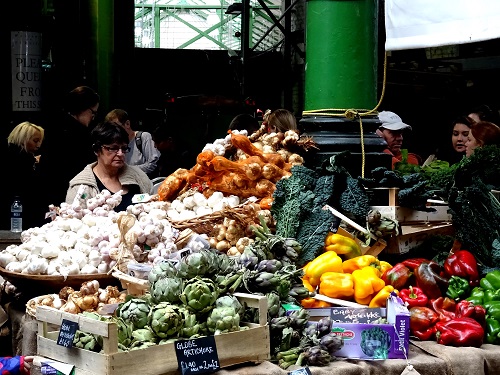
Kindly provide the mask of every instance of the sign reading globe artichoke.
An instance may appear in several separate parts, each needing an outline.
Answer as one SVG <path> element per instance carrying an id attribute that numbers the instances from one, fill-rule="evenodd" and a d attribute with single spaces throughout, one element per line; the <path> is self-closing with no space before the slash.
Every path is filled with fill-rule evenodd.
<path id="1" fill-rule="evenodd" d="M 180 296 L 180 299 L 187 308 L 198 314 L 208 313 L 213 307 L 219 295 L 219 290 L 214 281 L 207 278 L 195 277 L 185 282 L 183 291 Z"/>
<path id="2" fill-rule="evenodd" d="M 116 313 L 116 317 L 122 317 L 125 321 L 133 324 L 134 329 L 138 329 L 143 328 L 148 324 L 148 316 L 151 308 L 148 302 L 143 299 L 139 298 L 133 298 L 118 306 Z"/>
<path id="3" fill-rule="evenodd" d="M 158 337 L 163 338 L 178 336 L 178 334 L 183 327 L 184 321 L 183 315 L 179 307 L 166 302 L 161 302 L 151 308 L 149 319 L 149 325 L 151 329 Z"/>

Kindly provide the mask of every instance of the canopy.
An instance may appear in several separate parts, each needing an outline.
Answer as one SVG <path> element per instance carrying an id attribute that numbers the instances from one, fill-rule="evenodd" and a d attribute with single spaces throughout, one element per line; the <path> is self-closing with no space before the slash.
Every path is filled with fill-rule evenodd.
<path id="1" fill-rule="evenodd" d="M 500 0 L 385 0 L 386 51 L 432 47 L 476 42 L 500 38 Z"/>

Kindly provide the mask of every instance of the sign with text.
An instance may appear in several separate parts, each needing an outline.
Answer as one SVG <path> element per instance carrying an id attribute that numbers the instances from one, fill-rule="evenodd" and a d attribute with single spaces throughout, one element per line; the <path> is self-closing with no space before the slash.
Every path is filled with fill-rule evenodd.
<path id="1" fill-rule="evenodd" d="M 334 322 L 345 323 L 371 323 L 376 321 L 384 317 L 382 308 L 361 308 L 339 307 L 330 307 L 331 314 L 331 318 Z"/>
<path id="2" fill-rule="evenodd" d="M 40 32 L 20 31 L 11 31 L 11 65 L 12 87 L 12 109 L 14 112 L 19 111 L 41 111 L 41 93 L 42 71 L 42 35 Z"/>
<path id="3" fill-rule="evenodd" d="M 59 333 L 57 341 L 57 345 L 60 345 L 66 347 L 72 347 L 74 338 L 77 330 L 78 330 L 79 326 L 77 322 L 70 321 L 63 318 Z"/>
<path id="4" fill-rule="evenodd" d="M 180 340 L 178 341 L 174 342 L 178 365 L 182 375 L 209 373 L 217 371 L 220 367 L 214 335 L 190 340 Z"/>

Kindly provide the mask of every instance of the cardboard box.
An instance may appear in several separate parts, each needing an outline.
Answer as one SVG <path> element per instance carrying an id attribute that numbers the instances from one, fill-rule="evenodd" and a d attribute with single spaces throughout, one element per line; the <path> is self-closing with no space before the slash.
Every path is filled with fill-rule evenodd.
<path id="1" fill-rule="evenodd" d="M 364 311 L 357 317 L 355 309 L 334 307 L 327 309 L 309 309 L 310 313 L 314 315 L 325 314 L 331 316 L 333 321 L 332 328 L 332 332 L 344 338 L 344 346 L 339 351 L 335 352 L 335 356 L 348 358 L 368 360 L 398 359 L 403 359 L 407 357 L 409 348 L 409 336 L 410 314 L 407 308 L 401 299 L 394 294 L 388 299 L 386 309 L 375 308 L 370 316 L 370 308 L 357 309 Z M 362 320 L 367 321 L 371 318 L 378 318 L 385 313 L 388 324 L 361 323 Z M 359 322 L 353 322 L 355 317 Z"/>

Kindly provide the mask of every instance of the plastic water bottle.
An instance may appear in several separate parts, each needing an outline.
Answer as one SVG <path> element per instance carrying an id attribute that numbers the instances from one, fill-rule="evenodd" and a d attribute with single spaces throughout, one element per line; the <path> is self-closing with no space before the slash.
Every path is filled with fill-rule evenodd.
<path id="1" fill-rule="evenodd" d="M 22 232 L 22 214 L 23 208 L 20 200 L 19 197 L 15 197 L 14 201 L 11 206 L 11 232 Z"/>

